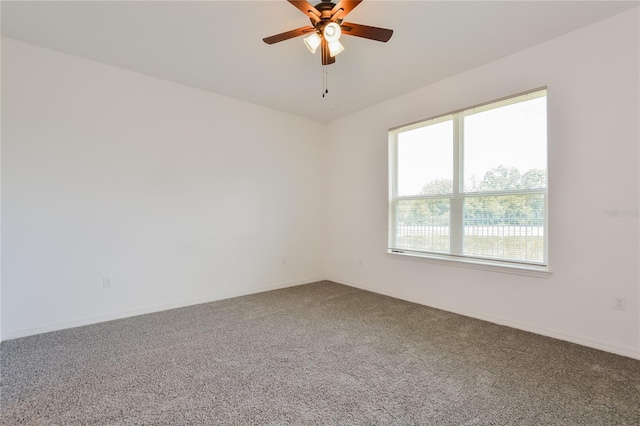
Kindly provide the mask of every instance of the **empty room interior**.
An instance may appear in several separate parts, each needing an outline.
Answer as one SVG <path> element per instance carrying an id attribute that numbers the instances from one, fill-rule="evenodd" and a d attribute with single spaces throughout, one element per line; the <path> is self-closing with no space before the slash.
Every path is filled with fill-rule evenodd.
<path id="1" fill-rule="evenodd" d="M 640 3 L 636 1 L 1 1 L 1 127 L 0 424 L 52 425 L 189 424 L 640 425 Z"/>

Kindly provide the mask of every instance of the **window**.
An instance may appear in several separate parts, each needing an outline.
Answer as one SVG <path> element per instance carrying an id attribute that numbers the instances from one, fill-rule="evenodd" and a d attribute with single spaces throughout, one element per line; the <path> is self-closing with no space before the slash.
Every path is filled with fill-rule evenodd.
<path id="1" fill-rule="evenodd" d="M 389 252 L 451 260 L 546 271 L 548 238 L 547 225 L 547 134 L 546 89 L 535 91 L 394 129 L 389 132 L 390 154 Z"/>

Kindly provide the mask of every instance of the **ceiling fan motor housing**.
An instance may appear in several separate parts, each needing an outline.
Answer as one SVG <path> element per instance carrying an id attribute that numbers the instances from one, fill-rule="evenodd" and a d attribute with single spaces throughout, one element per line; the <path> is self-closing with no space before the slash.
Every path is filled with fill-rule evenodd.
<path id="1" fill-rule="evenodd" d="M 324 0 L 315 6 L 316 10 L 321 14 L 319 18 L 321 19 L 317 22 L 310 18 L 312 25 L 320 32 L 322 32 L 325 26 L 329 23 L 332 16 L 332 10 L 337 5 L 329 0 Z M 341 23 L 341 19 L 336 20 L 339 26 Z"/>

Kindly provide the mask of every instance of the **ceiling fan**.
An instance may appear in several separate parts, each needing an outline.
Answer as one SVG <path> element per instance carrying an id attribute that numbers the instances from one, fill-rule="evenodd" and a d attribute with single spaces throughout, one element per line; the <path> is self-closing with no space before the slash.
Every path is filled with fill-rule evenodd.
<path id="1" fill-rule="evenodd" d="M 330 0 L 323 0 L 314 7 L 308 1 L 287 0 L 311 19 L 311 26 L 303 27 L 262 39 L 265 43 L 272 44 L 303 35 L 308 35 L 304 40 L 306 46 L 313 54 L 320 46 L 322 65 L 329 65 L 335 62 L 335 56 L 344 50 L 344 46 L 339 41 L 341 34 L 365 38 L 386 43 L 393 35 L 393 30 L 357 24 L 343 21 L 348 13 L 360 4 L 362 0 L 347 1 L 343 0 L 334 3 Z"/>

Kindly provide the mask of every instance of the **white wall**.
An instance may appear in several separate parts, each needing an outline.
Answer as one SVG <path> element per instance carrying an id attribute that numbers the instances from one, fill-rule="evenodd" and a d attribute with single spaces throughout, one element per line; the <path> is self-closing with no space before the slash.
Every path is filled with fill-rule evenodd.
<path id="1" fill-rule="evenodd" d="M 221 96 L 2 38 L 2 339 L 10 338 L 102 320 L 322 279 L 322 244 L 326 146 L 320 136 L 324 126 L 318 123 Z M 111 277 L 112 288 L 103 288 L 103 277 Z"/>
<path id="2" fill-rule="evenodd" d="M 2 339 L 327 278 L 347 284 L 614 352 L 640 358 L 639 218 L 606 218 L 603 210 L 639 208 L 639 17 L 637 9 L 325 125 L 257 106 L 2 38 L 2 234 L 1 309 Z M 398 259 L 387 256 L 387 128 L 546 85 L 549 89 L 550 260 L 553 276 L 544 279 Z M 627 296 L 627 311 L 612 310 L 612 295 Z M 104 276 L 112 277 L 112 288 L 101 288 Z"/>
<path id="3" fill-rule="evenodd" d="M 605 209 L 639 209 L 639 62 L 638 8 L 511 56 L 388 101 L 328 124 L 328 162 L 327 275 L 331 280 L 618 353 L 640 359 L 639 270 L 639 226 L 637 217 L 608 218 L 603 214 Z M 387 129 L 393 127 L 517 93 L 548 85 L 550 264 L 553 274 L 547 279 L 398 259 L 386 254 L 387 228 Z M 612 310 L 613 295 L 627 296 L 627 311 Z"/>

